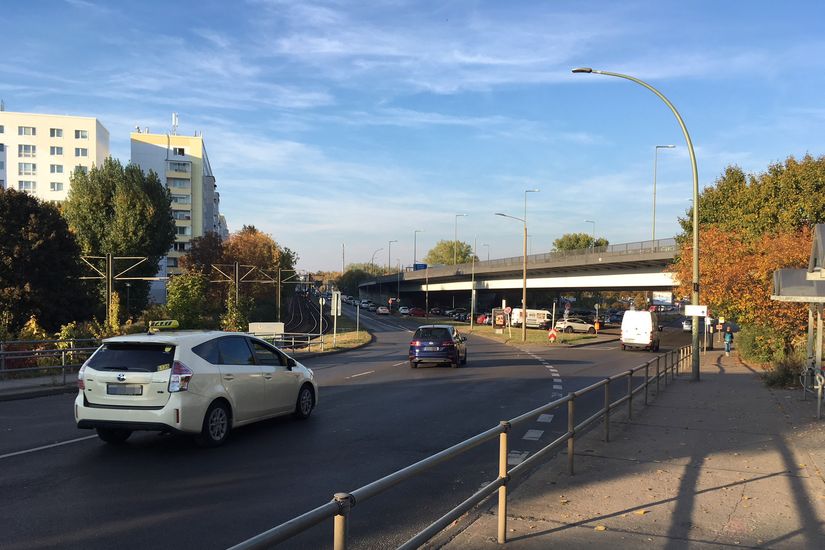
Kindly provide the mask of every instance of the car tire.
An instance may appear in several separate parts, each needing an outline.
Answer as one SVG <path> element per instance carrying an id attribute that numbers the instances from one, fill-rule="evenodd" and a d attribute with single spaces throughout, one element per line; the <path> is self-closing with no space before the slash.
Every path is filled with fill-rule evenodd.
<path id="1" fill-rule="evenodd" d="M 462 364 L 459 356 L 455 361 L 450 363 L 451 367 L 454 368 L 459 368 Z"/>
<path id="2" fill-rule="evenodd" d="M 571 326 L 567 326 L 569 327 L 565 327 L 564 332 L 567 333 L 573 333 L 574 331 L 573 327 Z"/>
<path id="3" fill-rule="evenodd" d="M 315 405 L 315 399 L 313 390 L 309 384 L 304 384 L 299 391 L 293 416 L 298 419 L 304 420 L 310 417 Z"/>
<path id="4" fill-rule="evenodd" d="M 131 430 L 120 428 L 97 428 L 96 430 L 99 438 L 106 443 L 114 445 L 121 445 L 129 438 L 132 432 Z"/>
<path id="5" fill-rule="evenodd" d="M 231 430 L 231 417 L 228 405 L 222 401 L 215 401 L 209 406 L 204 417 L 201 433 L 196 435 L 195 439 L 197 444 L 202 447 L 216 447 L 222 445 L 226 440 Z"/>
<path id="6" fill-rule="evenodd" d="M 410 364 L 410 368 L 417 368 L 418 364 L 414 361 L 411 360 L 409 363 Z"/>
<path id="7" fill-rule="evenodd" d="M 623 344 L 621 344 L 621 350 L 624 351 L 626 350 L 626 346 Z"/>
<path id="8" fill-rule="evenodd" d="M 463 358 L 461 361 L 461 365 L 466 365 L 467 363 L 468 357 L 467 359 L 467 354 L 466 351 Z"/>
<path id="9" fill-rule="evenodd" d="M 588 334 L 595 334 L 596 332 L 595 328 L 593 327 L 589 327 L 587 331 Z"/>

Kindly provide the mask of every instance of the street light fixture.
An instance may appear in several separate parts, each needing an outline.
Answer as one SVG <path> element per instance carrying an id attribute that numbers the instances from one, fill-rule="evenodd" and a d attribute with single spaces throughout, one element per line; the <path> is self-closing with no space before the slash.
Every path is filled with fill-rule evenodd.
<path id="1" fill-rule="evenodd" d="M 594 251 L 595 249 L 595 225 L 596 225 L 594 220 L 584 220 L 585 223 L 591 223 L 592 225 L 592 240 L 591 247 Z"/>
<path id="2" fill-rule="evenodd" d="M 655 234 L 656 212 L 656 193 L 657 175 L 657 171 L 658 149 L 672 149 L 676 147 L 675 145 L 656 145 L 655 148 L 654 162 L 653 183 L 653 207 L 652 230 L 652 246 L 655 246 Z"/>
<path id="3" fill-rule="evenodd" d="M 522 333 L 522 342 L 526 342 L 526 292 L 527 270 L 527 225 L 526 218 L 523 219 L 502 213 L 495 213 L 495 215 L 516 220 L 523 223 L 523 274 L 522 297 L 522 313 L 521 317 Z"/>
<path id="4" fill-rule="evenodd" d="M 389 273 L 390 272 L 391 258 L 391 245 L 392 243 L 396 243 L 399 241 L 395 240 L 391 240 L 389 241 L 388 242 L 388 255 L 387 270 L 385 270 Z"/>
<path id="5" fill-rule="evenodd" d="M 414 254 L 413 269 L 415 269 L 415 265 L 417 262 L 417 233 L 425 231 L 416 229 L 415 231 L 414 229 Z"/>
<path id="6" fill-rule="evenodd" d="M 484 243 L 483 242 L 482 246 L 487 248 L 487 261 L 491 260 L 490 259 L 490 244 Z"/>
<path id="7" fill-rule="evenodd" d="M 457 265 L 457 223 L 459 217 L 467 217 L 467 214 L 455 214 L 455 218 L 454 241 L 454 261 L 453 265 Z"/>
<path id="8" fill-rule="evenodd" d="M 372 275 L 374 275 L 374 259 L 377 253 L 383 250 L 383 247 L 376 250 L 375 251 L 372 255 L 370 262 L 370 270 Z"/>
<path id="9" fill-rule="evenodd" d="M 698 174 L 696 159 L 692 141 L 683 120 L 674 105 L 659 91 L 645 82 L 632 76 L 589 68 L 573 68 L 572 73 L 598 74 L 626 79 L 641 85 L 653 93 L 665 103 L 675 116 L 684 136 L 687 145 L 691 163 L 693 182 L 693 212 L 692 229 L 693 233 L 692 268 L 692 305 L 699 305 L 699 220 L 698 209 L 699 205 Z M 699 357 L 699 319 L 696 315 L 692 317 L 692 377 L 695 382 L 700 380 Z"/>

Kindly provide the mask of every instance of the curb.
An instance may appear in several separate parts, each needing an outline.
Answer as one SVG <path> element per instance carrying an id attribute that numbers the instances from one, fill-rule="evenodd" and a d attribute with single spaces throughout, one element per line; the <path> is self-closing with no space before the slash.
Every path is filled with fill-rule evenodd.
<path id="1" fill-rule="evenodd" d="M 76 383 L 69 384 L 50 387 L 33 387 L 30 389 L 23 389 L 16 391 L 0 392 L 0 402 L 28 399 L 60 394 L 65 393 L 77 393 L 77 387 Z"/>

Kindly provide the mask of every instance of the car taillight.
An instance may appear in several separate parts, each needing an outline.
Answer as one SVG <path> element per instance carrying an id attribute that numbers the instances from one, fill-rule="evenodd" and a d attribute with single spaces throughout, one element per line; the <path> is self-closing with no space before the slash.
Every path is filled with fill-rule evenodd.
<path id="1" fill-rule="evenodd" d="M 169 393 L 176 392 L 186 391 L 192 376 L 194 374 L 192 370 L 179 361 L 174 361 L 172 367 L 168 387 Z"/>
<path id="2" fill-rule="evenodd" d="M 419 341 L 414 340 L 410 342 L 411 347 L 412 346 L 416 346 L 414 347 L 420 346 L 421 342 Z"/>
<path id="3" fill-rule="evenodd" d="M 84 378 L 86 365 L 85 364 L 79 369 L 78 374 L 77 385 L 79 390 L 85 390 L 85 382 Z"/>

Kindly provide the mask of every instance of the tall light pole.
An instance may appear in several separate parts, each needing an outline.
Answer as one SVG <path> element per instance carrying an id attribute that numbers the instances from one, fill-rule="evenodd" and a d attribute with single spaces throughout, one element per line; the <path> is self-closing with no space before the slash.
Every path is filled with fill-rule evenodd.
<path id="1" fill-rule="evenodd" d="M 487 248 L 487 261 L 491 260 L 490 259 L 490 244 L 484 243 L 483 242 L 482 246 Z"/>
<path id="2" fill-rule="evenodd" d="M 392 243 L 396 243 L 399 241 L 395 240 L 389 240 L 388 243 L 388 255 L 387 270 L 388 274 L 390 272 L 391 260 L 391 245 Z"/>
<path id="3" fill-rule="evenodd" d="M 596 224 L 594 220 L 584 220 L 585 223 L 591 223 L 592 225 L 592 240 L 591 247 L 594 251 L 595 247 L 595 228 Z"/>
<path id="4" fill-rule="evenodd" d="M 453 265 L 457 265 L 457 223 L 459 217 L 466 217 L 468 214 L 455 214 L 454 245 L 454 260 Z"/>
<path id="5" fill-rule="evenodd" d="M 374 270 L 374 259 L 377 253 L 383 250 L 383 247 L 376 250 L 375 251 L 372 255 L 370 262 L 371 269 L 370 270 L 372 273 Z"/>
<path id="6" fill-rule="evenodd" d="M 526 342 L 526 309 L 527 263 L 527 225 L 526 218 L 524 219 L 512 216 L 502 213 L 495 213 L 495 215 L 504 217 L 523 222 L 523 276 L 522 299 L 522 313 L 521 317 L 522 333 L 522 342 Z"/>
<path id="7" fill-rule="evenodd" d="M 666 148 L 671 149 L 675 148 L 675 145 L 656 145 L 655 148 L 654 160 L 653 183 L 653 206 L 652 229 L 652 246 L 655 246 L 655 234 L 656 212 L 656 194 L 657 174 L 657 170 L 658 150 Z"/>
<path id="8" fill-rule="evenodd" d="M 415 265 L 417 262 L 417 233 L 421 232 L 425 232 L 422 230 L 416 230 L 418 229 L 414 230 L 414 252 L 413 269 L 415 269 Z"/>
<path id="9" fill-rule="evenodd" d="M 693 233 L 692 268 L 692 305 L 699 305 L 699 218 L 698 213 L 699 203 L 698 180 L 698 172 L 693 144 L 683 120 L 675 107 L 663 94 L 647 83 L 632 76 L 589 68 L 574 68 L 573 73 L 598 74 L 626 79 L 641 85 L 653 93 L 665 103 L 675 116 L 682 131 L 687 145 L 691 163 L 693 182 L 693 214 L 692 229 Z M 694 381 L 700 381 L 699 348 L 699 319 L 696 315 L 692 317 L 692 376 Z"/>

